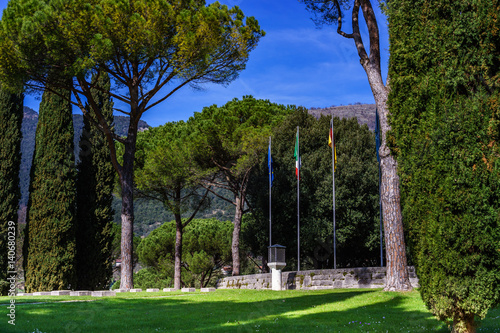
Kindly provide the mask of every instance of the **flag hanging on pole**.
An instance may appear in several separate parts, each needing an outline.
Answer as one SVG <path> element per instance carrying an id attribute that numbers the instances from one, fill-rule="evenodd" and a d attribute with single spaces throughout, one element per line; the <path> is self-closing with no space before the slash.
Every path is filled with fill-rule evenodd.
<path id="1" fill-rule="evenodd" d="M 334 167 L 336 171 L 337 157 L 336 152 L 336 148 L 334 136 L 333 129 L 333 116 L 330 123 L 330 128 L 329 135 L 328 144 L 331 149 L 333 144 Z"/>
<path id="2" fill-rule="evenodd" d="M 299 130 L 297 127 L 296 141 L 295 146 L 294 155 L 296 162 L 296 176 L 298 180 L 300 180 L 300 176 L 301 160 L 299 152 Z"/>
<path id="3" fill-rule="evenodd" d="M 296 162 L 296 166 L 297 188 L 297 271 L 300 271 L 300 176 L 301 160 L 299 152 L 299 126 L 297 126 L 296 141 L 294 155 Z"/>
<path id="4" fill-rule="evenodd" d="M 268 165 L 269 175 L 270 187 L 272 187 L 272 184 L 274 180 L 273 159 L 272 161 L 271 150 L 271 138 L 270 138 L 268 150 Z"/>
<path id="5" fill-rule="evenodd" d="M 329 146 L 332 150 L 332 171 L 333 199 L 332 203 L 333 209 L 333 244 L 334 264 L 333 266 L 335 270 L 337 268 L 336 261 L 336 224 L 335 201 L 335 173 L 337 161 L 336 150 L 336 146 L 334 137 L 333 124 L 333 114 L 330 123 L 329 137 L 328 142 Z"/>

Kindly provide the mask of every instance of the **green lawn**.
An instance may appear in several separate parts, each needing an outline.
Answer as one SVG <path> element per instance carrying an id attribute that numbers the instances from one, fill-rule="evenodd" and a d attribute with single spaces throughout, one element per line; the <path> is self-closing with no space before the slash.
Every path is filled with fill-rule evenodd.
<path id="1" fill-rule="evenodd" d="M 17 297 L 16 302 L 16 327 L 7 324 L 6 308 L 9 297 L 0 297 L 1 306 L 4 310 L 0 327 L 1 332 L 168 332 L 304 332 L 308 333 L 323 332 L 448 332 L 446 326 L 435 319 L 426 309 L 417 291 L 407 293 L 385 292 L 378 290 L 337 290 L 316 291 L 286 291 L 220 290 L 210 293 L 126 293 L 104 298 L 56 296 L 50 297 Z M 500 332 L 500 308 L 490 312 L 478 332 Z"/>

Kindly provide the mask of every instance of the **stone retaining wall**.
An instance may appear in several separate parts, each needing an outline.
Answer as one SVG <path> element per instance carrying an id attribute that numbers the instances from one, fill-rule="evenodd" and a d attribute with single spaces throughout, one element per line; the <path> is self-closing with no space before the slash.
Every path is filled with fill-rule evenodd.
<path id="1" fill-rule="evenodd" d="M 363 268 L 329 269 L 300 271 L 296 272 L 282 272 L 282 288 L 287 290 L 302 289 L 308 290 L 323 289 L 350 288 L 384 288 L 386 281 L 386 267 L 365 267 Z M 216 287 L 219 289 L 271 289 L 271 273 L 262 274 L 228 277 L 219 280 Z M 408 267 L 410 277 L 410 281 L 413 287 L 418 287 L 418 279 L 415 273 L 414 267 Z"/>

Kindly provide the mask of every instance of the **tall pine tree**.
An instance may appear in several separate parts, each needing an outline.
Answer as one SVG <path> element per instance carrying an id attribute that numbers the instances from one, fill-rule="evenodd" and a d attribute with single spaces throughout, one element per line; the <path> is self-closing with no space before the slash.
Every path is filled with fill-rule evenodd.
<path id="1" fill-rule="evenodd" d="M 112 276 L 112 249 L 113 235 L 112 228 L 113 224 L 112 195 L 115 172 L 111 160 L 105 136 L 96 126 L 91 124 L 88 118 L 84 116 L 84 127 L 80 141 L 80 161 L 78 165 L 77 188 L 77 215 L 76 219 L 77 271 L 78 289 L 97 290 L 107 288 Z M 112 103 L 109 93 L 110 85 L 109 75 L 103 74 L 94 82 L 96 86 L 92 93 L 97 104 L 109 124 L 113 123 Z M 89 109 L 89 115 L 93 117 L 93 112 Z"/>
<path id="2" fill-rule="evenodd" d="M 13 244 L 15 250 L 15 239 L 17 235 L 17 214 L 20 197 L 19 182 L 19 172 L 21 159 L 20 146 L 22 134 L 21 133 L 21 126 L 23 115 L 23 98 L 22 94 L 14 94 L 4 91 L 0 91 L 0 287 L 4 290 L 0 290 L 0 294 L 5 294 L 6 279 L 7 270 L 15 271 L 15 267 L 8 267 L 8 262 L 15 258 L 16 254 L 8 253 Z"/>
<path id="3" fill-rule="evenodd" d="M 69 92 L 60 89 L 57 94 L 47 89 L 43 95 L 39 113 L 39 120 L 36 132 L 36 141 L 31 172 L 31 180 L 24 248 L 25 287 L 28 292 L 47 290 L 71 289 L 75 287 L 75 255 L 76 251 L 74 223 L 76 190 L 75 181 L 76 174 L 75 169 L 73 137 L 74 133 L 71 106 L 69 102 Z"/>

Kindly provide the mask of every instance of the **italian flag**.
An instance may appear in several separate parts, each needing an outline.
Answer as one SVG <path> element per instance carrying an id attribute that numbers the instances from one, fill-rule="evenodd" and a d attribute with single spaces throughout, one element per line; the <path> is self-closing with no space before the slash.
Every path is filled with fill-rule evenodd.
<path id="1" fill-rule="evenodd" d="M 299 153 L 299 129 L 297 129 L 296 140 L 295 146 L 294 155 L 296 162 L 296 176 L 298 180 L 300 180 L 300 176 L 301 160 Z"/>

